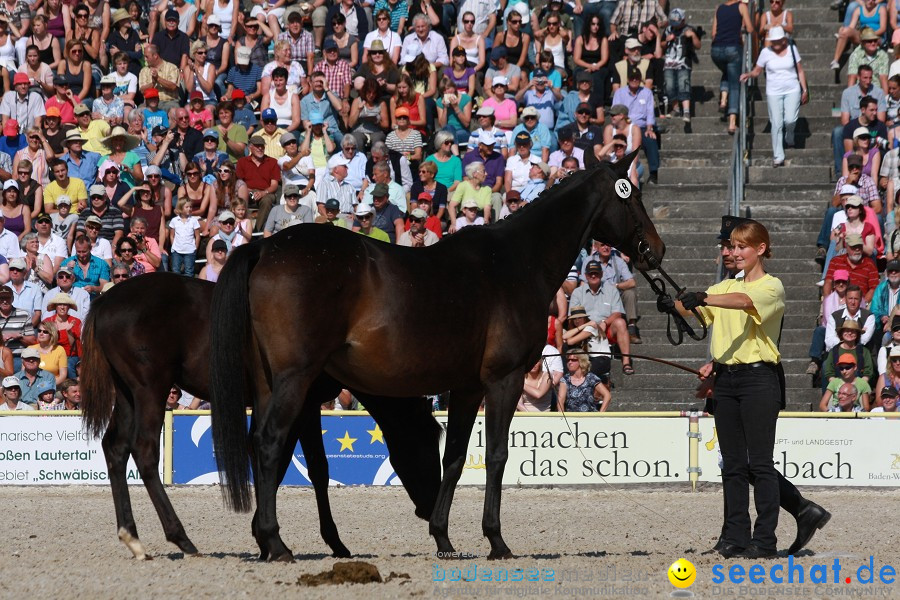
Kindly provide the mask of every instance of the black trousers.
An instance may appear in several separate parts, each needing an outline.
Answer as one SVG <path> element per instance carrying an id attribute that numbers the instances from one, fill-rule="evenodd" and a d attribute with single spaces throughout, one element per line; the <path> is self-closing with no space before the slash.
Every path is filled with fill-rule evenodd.
<path id="1" fill-rule="evenodd" d="M 723 484 L 727 510 L 725 522 L 725 541 L 745 548 L 752 542 L 764 549 L 777 549 L 776 531 L 780 500 L 778 474 L 774 467 L 773 457 L 777 418 L 781 403 L 781 388 L 775 368 L 763 367 L 734 372 L 720 371 L 716 376 L 715 393 L 717 402 L 715 419 L 723 461 Z M 752 477 L 754 485 L 754 496 L 757 518 L 752 534 L 749 510 L 749 485 Z"/>
<path id="2" fill-rule="evenodd" d="M 779 472 L 776 470 L 779 494 L 779 503 L 781 508 L 796 518 L 805 503 L 805 499 L 796 487 Z M 725 535 L 725 521 L 727 521 L 728 509 L 727 497 L 724 502 L 724 515 L 722 533 L 723 539 Z M 755 486 L 755 479 L 751 473 L 748 478 L 749 484 Z"/>

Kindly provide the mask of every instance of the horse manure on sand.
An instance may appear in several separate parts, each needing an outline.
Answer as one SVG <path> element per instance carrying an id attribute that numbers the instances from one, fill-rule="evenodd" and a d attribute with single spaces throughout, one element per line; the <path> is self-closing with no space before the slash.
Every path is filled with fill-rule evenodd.
<path id="1" fill-rule="evenodd" d="M 386 579 L 382 579 L 380 573 L 375 565 L 362 561 L 336 562 L 331 570 L 321 572 L 317 574 L 302 575 L 297 581 L 297 585 L 313 586 L 326 585 L 338 585 L 346 583 L 356 584 L 375 583 L 385 583 L 395 579 L 411 579 L 407 573 L 397 573 L 392 571 Z"/>

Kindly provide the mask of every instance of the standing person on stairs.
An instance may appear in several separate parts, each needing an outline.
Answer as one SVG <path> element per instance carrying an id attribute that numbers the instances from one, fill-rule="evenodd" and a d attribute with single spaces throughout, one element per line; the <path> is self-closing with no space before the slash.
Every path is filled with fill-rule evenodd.
<path id="1" fill-rule="evenodd" d="M 720 89 L 719 111 L 728 115 L 728 132 L 732 134 L 736 132 L 740 84 L 739 79 L 742 69 L 743 42 L 741 31 L 754 31 L 747 6 L 740 0 L 727 0 L 717 7 L 712 26 L 711 59 L 722 74 Z"/>
<path id="2" fill-rule="evenodd" d="M 783 166 L 785 161 L 784 146 L 792 147 L 795 142 L 795 129 L 799 114 L 800 105 L 809 101 L 808 90 L 805 72 L 801 64 L 801 57 L 795 46 L 789 42 L 783 29 L 777 26 L 770 29 L 766 39 L 770 45 L 760 52 L 756 65 L 751 71 L 740 76 L 741 82 L 758 77 L 765 69 L 766 75 L 766 94 L 773 152 L 773 168 Z"/>

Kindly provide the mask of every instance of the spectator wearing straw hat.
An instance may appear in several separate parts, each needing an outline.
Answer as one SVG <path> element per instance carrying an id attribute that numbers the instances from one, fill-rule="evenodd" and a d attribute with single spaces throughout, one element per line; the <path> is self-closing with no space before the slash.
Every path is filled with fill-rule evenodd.
<path id="1" fill-rule="evenodd" d="M 71 266 L 63 266 L 56 272 L 56 286 L 47 291 L 44 295 L 42 303 L 42 314 L 49 318 L 53 318 L 54 309 L 50 309 L 50 304 L 58 295 L 63 294 L 70 298 L 74 303 L 68 311 L 68 318 L 78 318 L 82 323 L 86 320 L 90 306 L 90 295 L 82 288 L 74 286 L 74 273 Z"/>
<path id="2" fill-rule="evenodd" d="M 21 384 L 16 376 L 11 375 L 6 377 L 2 381 L 2 390 L 3 400 L 0 404 L 0 411 L 24 411 L 35 410 L 35 407 L 21 400 Z"/>
<path id="3" fill-rule="evenodd" d="M 10 118 L 16 120 L 23 130 L 41 126 L 42 119 L 46 112 L 43 97 L 37 92 L 30 89 L 31 83 L 27 73 L 21 71 L 16 73 L 13 79 L 13 89 L 5 93 L 0 101 L 0 117 L 4 126 Z"/>
<path id="4" fill-rule="evenodd" d="M 841 338 L 839 328 L 851 321 L 858 323 L 861 328 L 860 343 L 866 346 L 872 338 L 877 327 L 875 317 L 868 309 L 862 308 L 861 303 L 861 289 L 852 283 L 846 286 L 846 291 L 844 295 L 844 307 L 836 309 L 827 315 L 825 325 L 825 350 L 829 351 L 840 343 Z"/>
<path id="5" fill-rule="evenodd" d="M 832 380 L 840 375 L 838 365 L 841 358 L 845 356 L 852 357 L 856 375 L 867 380 L 874 380 L 875 374 L 875 366 L 870 352 L 862 343 L 861 338 L 865 331 L 859 322 L 847 318 L 837 329 L 840 342 L 829 351 L 823 362 L 823 377 L 822 385 L 824 390 Z"/>
<path id="6" fill-rule="evenodd" d="M 873 71 L 873 77 L 877 78 L 883 91 L 887 90 L 888 75 L 891 61 L 887 53 L 880 47 L 882 38 L 870 28 L 865 28 L 859 33 L 860 43 L 850 54 L 847 64 L 848 86 L 853 86 L 857 80 L 858 67 L 864 64 L 870 66 Z"/>
<path id="7" fill-rule="evenodd" d="M 518 133 L 525 133 L 529 135 L 532 141 L 531 154 L 544 162 L 548 162 L 551 151 L 556 148 L 556 139 L 549 128 L 539 121 L 539 114 L 537 110 L 534 106 L 527 106 L 522 110 L 521 117 L 521 121 L 513 130 L 511 134 L 514 141 Z M 515 141 L 508 148 L 513 151 Z"/>
<path id="8" fill-rule="evenodd" d="M 67 166 L 69 175 L 82 181 L 87 186 L 93 183 L 98 173 L 98 166 L 101 160 L 101 154 L 83 149 L 88 139 L 75 127 L 67 132 L 65 140 L 66 152 L 60 158 Z M 73 198 L 72 194 L 68 195 Z"/>

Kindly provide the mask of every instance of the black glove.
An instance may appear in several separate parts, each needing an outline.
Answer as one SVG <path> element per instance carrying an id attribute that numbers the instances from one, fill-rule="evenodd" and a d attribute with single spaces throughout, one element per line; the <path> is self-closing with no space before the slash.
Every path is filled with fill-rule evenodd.
<path id="1" fill-rule="evenodd" d="M 678 300 L 680 300 L 684 308 L 689 311 L 693 310 L 699 306 L 706 306 L 706 299 L 708 294 L 704 292 L 684 292 L 678 296 Z"/>
<path id="2" fill-rule="evenodd" d="M 664 313 L 668 313 L 674 311 L 676 307 L 675 302 L 670 295 L 666 294 L 661 294 L 657 299 L 656 305 L 659 312 Z"/>

